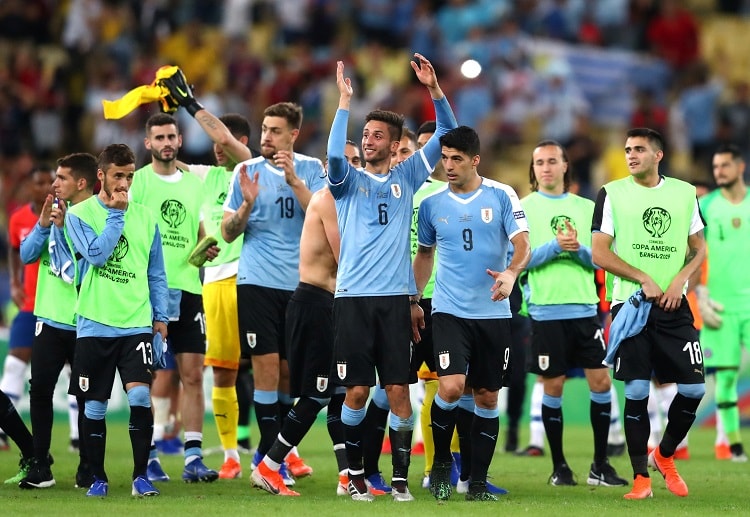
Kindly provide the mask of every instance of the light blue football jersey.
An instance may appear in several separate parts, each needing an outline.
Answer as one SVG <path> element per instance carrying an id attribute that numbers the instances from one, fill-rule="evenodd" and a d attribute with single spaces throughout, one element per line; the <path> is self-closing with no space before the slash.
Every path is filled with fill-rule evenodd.
<path id="1" fill-rule="evenodd" d="M 469 194 L 452 193 L 448 186 L 424 199 L 420 206 L 418 220 L 418 236 L 420 245 L 437 248 L 437 273 L 432 302 L 432 312 L 445 313 L 468 319 L 491 319 L 512 317 L 508 299 L 496 303 L 491 300 L 491 289 L 495 281 L 485 270 L 504 271 L 509 263 L 508 250 L 510 239 L 520 232 L 528 230 L 526 218 L 517 195 L 510 186 L 483 177 L 480 188 Z"/>
<path id="2" fill-rule="evenodd" d="M 337 276 L 336 296 L 383 296 L 409 294 L 415 290 L 410 258 L 410 231 L 414 194 L 430 174 L 431 170 L 421 150 L 395 167 L 386 175 L 377 175 L 350 166 L 344 181 L 329 187 L 335 199 L 341 242 L 339 265 Z"/>
<path id="3" fill-rule="evenodd" d="M 285 180 L 284 171 L 274 166 L 263 157 L 256 157 L 241 163 L 235 167 L 224 209 L 234 213 L 241 205 L 243 201 L 238 175 L 247 164 L 247 174 L 252 178 L 258 171 L 260 191 L 252 209 L 243 236 L 243 241 L 238 270 L 237 283 L 294 291 L 299 281 L 299 244 L 304 218 L 304 212 L 292 190 Z M 325 173 L 322 163 L 319 159 L 294 152 L 294 163 L 296 174 L 312 193 L 325 186 Z"/>

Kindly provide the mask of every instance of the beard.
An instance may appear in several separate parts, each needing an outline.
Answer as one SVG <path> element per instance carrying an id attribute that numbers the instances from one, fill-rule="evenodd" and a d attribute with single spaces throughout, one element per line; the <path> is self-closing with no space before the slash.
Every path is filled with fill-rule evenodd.
<path id="1" fill-rule="evenodd" d="M 737 178 L 733 179 L 729 179 L 718 181 L 716 183 L 719 188 L 723 188 L 730 189 L 734 187 L 740 180 L 740 178 Z"/>
<path id="2" fill-rule="evenodd" d="M 159 151 L 152 149 L 151 152 L 152 157 L 156 160 L 165 163 L 169 163 L 175 161 L 177 156 L 176 150 L 171 150 L 172 154 L 172 158 L 163 158 L 162 154 L 164 150 Z"/>

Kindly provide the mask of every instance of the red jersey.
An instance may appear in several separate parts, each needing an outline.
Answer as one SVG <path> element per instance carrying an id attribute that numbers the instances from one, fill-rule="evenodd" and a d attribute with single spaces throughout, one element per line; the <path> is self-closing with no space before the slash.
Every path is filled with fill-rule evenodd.
<path id="1" fill-rule="evenodd" d="M 35 225 L 39 220 L 39 216 L 32 211 L 31 204 L 26 204 L 12 214 L 9 221 L 9 240 L 11 248 L 19 251 L 21 242 L 32 230 Z M 23 271 L 23 282 L 26 299 L 24 306 L 19 309 L 23 311 L 33 312 L 35 299 L 39 265 L 39 259 L 33 263 L 24 266 Z"/>

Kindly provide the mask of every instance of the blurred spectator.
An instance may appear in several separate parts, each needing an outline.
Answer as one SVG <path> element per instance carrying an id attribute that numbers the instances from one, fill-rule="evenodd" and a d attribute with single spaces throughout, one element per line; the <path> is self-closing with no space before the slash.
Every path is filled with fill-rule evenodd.
<path id="1" fill-rule="evenodd" d="M 710 171 L 712 156 L 717 144 L 717 114 L 719 99 L 723 89 L 723 82 L 717 77 L 709 80 L 709 69 L 705 63 L 695 63 L 686 73 L 687 85 L 676 100 L 683 117 L 683 121 L 691 151 L 691 156 L 694 162 L 693 166 L 700 171 Z"/>
<path id="2" fill-rule="evenodd" d="M 746 81 L 739 81 L 734 84 L 731 101 L 720 105 L 718 112 L 719 130 L 718 139 L 723 142 L 736 144 L 742 151 L 746 162 L 750 162 L 750 84 Z M 750 172 L 746 168 L 746 174 Z"/>
<path id="3" fill-rule="evenodd" d="M 540 86 L 535 110 L 542 123 L 541 139 L 552 139 L 564 144 L 572 139 L 579 117 L 587 115 L 590 107 L 588 102 L 581 93 L 579 88 L 572 79 L 572 72 L 567 62 L 561 59 L 557 59 L 548 64 L 546 68 L 542 73 L 542 82 Z"/>
<path id="4" fill-rule="evenodd" d="M 699 34 L 698 24 L 693 14 L 681 6 L 678 0 L 662 0 L 659 12 L 650 22 L 647 29 L 647 37 L 650 48 L 655 54 L 669 63 L 675 71 L 680 72 L 697 60 L 699 53 L 699 44 L 698 40 Z"/>

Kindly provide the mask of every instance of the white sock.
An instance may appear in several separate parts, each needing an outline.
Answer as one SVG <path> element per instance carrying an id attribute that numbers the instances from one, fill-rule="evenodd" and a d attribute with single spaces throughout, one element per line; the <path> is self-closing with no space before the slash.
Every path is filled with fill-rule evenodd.
<path id="1" fill-rule="evenodd" d="M 76 397 L 72 395 L 68 395 L 68 411 L 70 432 L 70 436 L 71 440 L 75 440 L 79 439 L 79 431 L 78 424 L 79 410 L 78 403 Z"/>
<path id="2" fill-rule="evenodd" d="M 648 442 L 649 447 L 656 447 L 659 443 L 661 439 L 662 421 L 659 406 L 659 395 L 653 385 L 651 383 L 647 408 L 650 425 L 650 434 Z"/>
<path id="3" fill-rule="evenodd" d="M 164 439 L 165 431 L 166 427 L 169 422 L 170 399 L 167 397 L 152 397 L 152 405 L 154 412 L 153 439 L 159 441 Z"/>
<path id="4" fill-rule="evenodd" d="M 4 362 L 4 368 L 2 378 L 0 381 L 0 390 L 7 395 L 16 406 L 21 398 L 24 394 L 25 375 L 27 363 L 16 357 L 11 355 L 7 355 Z"/>
<path id="5" fill-rule="evenodd" d="M 235 460 L 240 463 L 240 459 L 238 451 L 235 447 L 234 449 L 228 449 L 224 450 L 224 461 L 226 461 L 231 458 Z"/>
<path id="6" fill-rule="evenodd" d="M 611 400 L 610 424 L 608 438 L 608 443 L 619 445 L 625 442 L 621 418 L 618 394 L 613 383 L 610 388 Z"/>
<path id="7" fill-rule="evenodd" d="M 715 445 L 729 445 L 727 436 L 724 430 L 723 422 L 717 408 L 715 412 L 716 416 L 716 436 Z"/>
<path id="8" fill-rule="evenodd" d="M 530 434 L 529 445 L 544 449 L 545 434 L 544 425 L 542 419 L 542 402 L 544 391 L 544 385 L 540 382 L 536 382 L 533 387 L 530 402 Z"/>

